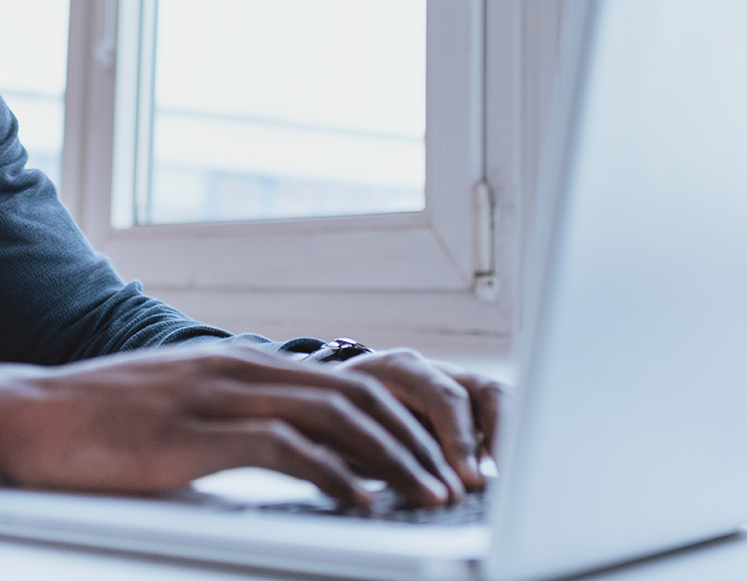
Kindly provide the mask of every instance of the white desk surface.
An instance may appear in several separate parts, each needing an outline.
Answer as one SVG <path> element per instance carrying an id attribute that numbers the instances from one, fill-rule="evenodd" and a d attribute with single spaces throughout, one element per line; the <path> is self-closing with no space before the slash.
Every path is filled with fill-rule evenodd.
<path id="1" fill-rule="evenodd" d="M 3 580 L 110 581 L 138 580 L 143 581 L 220 581 L 239 580 L 271 581 L 309 579 L 251 572 L 244 570 L 225 570 L 193 567 L 172 562 L 140 559 L 117 555 L 4 540 L 0 542 L 0 576 Z M 596 575 L 583 577 L 583 581 L 743 581 L 747 578 L 747 533 L 737 537 L 688 550 Z"/>
<path id="2" fill-rule="evenodd" d="M 692 548 L 647 560 L 642 562 L 621 567 L 607 573 L 589 577 L 587 581 L 744 581 L 747 577 L 747 529 L 740 534 Z"/>

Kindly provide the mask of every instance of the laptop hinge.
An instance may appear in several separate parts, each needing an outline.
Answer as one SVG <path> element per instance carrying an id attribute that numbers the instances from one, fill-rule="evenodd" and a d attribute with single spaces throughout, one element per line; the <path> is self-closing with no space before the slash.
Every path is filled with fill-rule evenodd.
<path id="1" fill-rule="evenodd" d="M 475 231 L 475 268 L 473 282 L 474 293 L 481 302 L 493 303 L 497 301 L 499 292 L 499 280 L 495 273 L 495 252 L 494 245 L 495 223 L 495 197 L 486 179 L 482 179 L 475 184 L 473 191 L 473 206 Z"/>

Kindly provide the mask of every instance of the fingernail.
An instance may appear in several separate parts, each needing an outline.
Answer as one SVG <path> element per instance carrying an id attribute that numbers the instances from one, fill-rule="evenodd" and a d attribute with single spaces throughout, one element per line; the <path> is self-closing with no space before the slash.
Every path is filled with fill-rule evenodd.
<path id="1" fill-rule="evenodd" d="M 429 477 L 426 486 L 429 491 L 433 501 L 433 504 L 445 504 L 449 498 L 449 490 L 442 482 L 432 477 Z"/>
<path id="2" fill-rule="evenodd" d="M 470 489 L 481 488 L 484 484 L 484 479 L 479 469 L 479 465 L 476 456 L 470 455 L 465 460 L 463 464 L 465 469 L 462 478 L 467 488 Z"/>
<path id="3" fill-rule="evenodd" d="M 369 492 L 363 488 L 354 485 L 353 490 L 354 496 L 353 503 L 354 501 L 354 506 L 362 508 L 369 509 L 373 503 L 373 499 Z"/>

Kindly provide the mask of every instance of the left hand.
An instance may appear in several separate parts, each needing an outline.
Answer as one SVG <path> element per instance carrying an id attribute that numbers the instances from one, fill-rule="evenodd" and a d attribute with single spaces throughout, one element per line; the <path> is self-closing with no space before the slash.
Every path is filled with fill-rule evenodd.
<path id="1" fill-rule="evenodd" d="M 485 483 L 479 469 L 479 459 L 484 452 L 495 456 L 495 436 L 500 418 L 500 399 L 504 391 L 500 383 L 482 375 L 470 373 L 448 363 L 430 361 L 419 353 L 409 349 L 394 349 L 359 355 L 339 364 L 338 369 L 361 372 L 375 377 L 398 399 L 426 424 L 440 443 L 447 461 L 457 473 L 467 489 L 480 489 Z"/>

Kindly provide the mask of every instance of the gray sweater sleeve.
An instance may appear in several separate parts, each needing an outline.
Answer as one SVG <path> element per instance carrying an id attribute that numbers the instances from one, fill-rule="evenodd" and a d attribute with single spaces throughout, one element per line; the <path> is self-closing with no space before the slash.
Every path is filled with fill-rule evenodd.
<path id="1" fill-rule="evenodd" d="M 282 347 L 259 335 L 243 335 L 236 338 L 226 331 L 200 323 L 157 300 L 144 296 L 138 283 L 125 284 L 115 271 L 108 259 L 94 251 L 70 216 L 58 200 L 53 183 L 39 171 L 25 169 L 27 154 L 17 138 L 17 121 L 0 97 L 0 361 L 45 364 L 57 364 L 131 349 L 177 343 L 225 340 L 259 343 L 272 350 Z"/>

